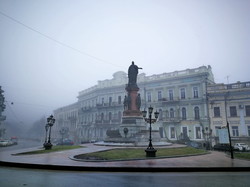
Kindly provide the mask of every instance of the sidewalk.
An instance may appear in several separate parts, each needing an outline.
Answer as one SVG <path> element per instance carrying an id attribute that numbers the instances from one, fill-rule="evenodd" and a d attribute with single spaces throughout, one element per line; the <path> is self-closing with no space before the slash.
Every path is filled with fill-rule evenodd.
<path id="1" fill-rule="evenodd" d="M 105 146 L 96 146 L 92 144 L 84 144 L 84 148 L 70 150 L 58 152 L 54 152 L 46 154 L 30 155 L 21 155 L 17 156 L 11 155 L 17 153 L 30 151 L 38 148 L 22 149 L 23 150 L 6 151 L 0 152 L 0 165 L 31 168 L 44 169 L 78 170 L 85 171 L 121 171 L 156 172 L 165 171 L 163 172 L 184 171 L 250 171 L 250 161 L 243 160 L 239 159 L 232 159 L 227 155 L 223 152 L 211 151 L 211 153 L 206 155 L 170 158 L 158 159 L 130 160 L 131 161 L 110 161 L 106 162 L 88 161 L 78 161 L 72 160 L 73 156 L 80 154 L 111 149 L 115 147 Z"/>

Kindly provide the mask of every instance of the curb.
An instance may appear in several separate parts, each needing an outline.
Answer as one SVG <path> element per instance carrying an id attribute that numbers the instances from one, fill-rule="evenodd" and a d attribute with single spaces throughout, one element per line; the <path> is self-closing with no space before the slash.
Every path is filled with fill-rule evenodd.
<path id="1" fill-rule="evenodd" d="M 169 168 L 163 167 L 96 167 L 90 166 L 92 167 L 84 166 L 72 166 L 52 165 L 35 164 L 25 163 L 19 163 L 0 161 L 0 166 L 4 166 L 20 168 L 37 169 L 53 170 L 72 171 L 80 171 L 101 172 L 250 172 L 250 167 L 167 167 Z"/>

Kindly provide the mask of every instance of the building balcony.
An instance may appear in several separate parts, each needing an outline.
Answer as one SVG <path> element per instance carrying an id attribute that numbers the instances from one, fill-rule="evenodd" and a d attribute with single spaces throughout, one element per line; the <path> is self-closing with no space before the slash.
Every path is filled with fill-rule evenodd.
<path id="1" fill-rule="evenodd" d="M 110 120 L 95 120 L 95 123 L 98 124 L 120 124 L 121 122 L 121 120 L 119 119 L 114 119 Z"/>
<path id="2" fill-rule="evenodd" d="M 94 108 L 89 106 L 87 107 L 82 107 L 80 110 L 80 112 L 85 112 L 90 111 Z"/>
<path id="3" fill-rule="evenodd" d="M 96 107 L 99 108 L 115 107 L 120 107 L 124 104 L 116 102 L 111 102 L 113 103 L 108 103 L 96 104 Z"/>
<path id="4" fill-rule="evenodd" d="M 180 100 L 179 98 L 175 98 L 171 99 L 161 98 L 163 99 L 160 99 L 157 101 L 162 103 L 162 105 L 173 104 L 179 104 Z"/>
<path id="5" fill-rule="evenodd" d="M 171 123 L 180 123 L 181 121 L 181 119 L 176 117 L 177 118 L 165 118 L 161 120 L 162 122 Z"/>

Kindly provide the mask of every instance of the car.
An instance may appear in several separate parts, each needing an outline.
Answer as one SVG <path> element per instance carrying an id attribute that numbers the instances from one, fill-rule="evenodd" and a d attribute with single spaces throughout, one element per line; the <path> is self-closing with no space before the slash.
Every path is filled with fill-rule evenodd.
<path id="1" fill-rule="evenodd" d="M 234 146 L 234 150 L 241 151 L 250 151 L 250 148 L 247 144 L 243 143 L 236 143 Z"/>
<path id="2" fill-rule="evenodd" d="M 4 140 L 0 140 L 0 146 L 8 146 L 8 141 Z"/>
<path id="3" fill-rule="evenodd" d="M 59 145 L 72 145 L 75 143 L 71 140 L 69 139 L 65 139 L 56 144 Z"/>
<path id="4" fill-rule="evenodd" d="M 214 145 L 213 149 L 215 150 L 222 151 L 231 151 L 230 146 L 229 144 L 218 144 Z M 232 146 L 231 148 L 233 148 Z"/>
<path id="5" fill-rule="evenodd" d="M 8 146 L 13 145 L 13 142 L 11 140 L 7 140 L 4 139 L 0 140 L 0 147 Z"/>
<path id="6" fill-rule="evenodd" d="M 14 145 L 18 144 L 18 138 L 14 136 L 13 138 L 12 136 L 10 140 L 13 142 L 13 146 Z"/>

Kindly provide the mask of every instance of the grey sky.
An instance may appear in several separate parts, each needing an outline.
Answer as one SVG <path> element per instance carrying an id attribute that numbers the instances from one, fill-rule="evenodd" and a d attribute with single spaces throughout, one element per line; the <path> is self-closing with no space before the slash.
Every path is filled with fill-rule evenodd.
<path id="1" fill-rule="evenodd" d="M 13 120 L 27 124 L 43 116 L 47 116 L 56 108 L 75 102 L 79 91 L 95 85 L 98 80 L 110 79 L 116 71 L 126 71 L 132 60 L 139 66 L 144 68 L 141 72 L 150 75 L 198 67 L 204 65 L 211 65 L 217 83 L 227 83 L 227 75 L 229 82 L 244 81 L 249 81 L 250 37 L 250 0 L 244 0 L 155 0 L 128 0 L 124 1 L 114 0 L 78 0 L 71 1 L 67 0 L 42 0 L 38 1 L 28 0 L 0 0 L 0 84 L 5 91 L 6 101 L 13 101 L 14 105 L 8 104 L 6 114 L 9 121 Z"/>

